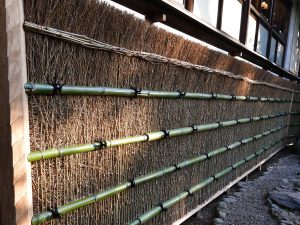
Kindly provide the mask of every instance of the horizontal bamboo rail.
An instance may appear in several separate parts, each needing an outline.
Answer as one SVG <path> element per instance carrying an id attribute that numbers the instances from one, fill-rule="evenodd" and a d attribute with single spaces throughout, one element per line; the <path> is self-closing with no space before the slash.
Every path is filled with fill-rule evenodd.
<path id="1" fill-rule="evenodd" d="M 32 225 L 37 225 L 41 223 L 52 219 L 75 210 L 96 202 L 103 200 L 108 197 L 124 191 L 131 188 L 167 175 L 173 173 L 177 171 L 201 162 L 205 160 L 220 154 L 234 149 L 242 145 L 245 145 L 251 142 L 259 139 L 266 136 L 283 129 L 288 126 L 282 126 L 264 132 L 256 135 L 231 144 L 214 150 L 206 154 L 202 155 L 189 159 L 168 167 L 166 167 L 158 171 L 152 172 L 139 177 L 133 178 L 133 179 L 106 190 L 104 190 L 94 195 L 89 196 L 64 205 L 59 207 L 54 210 L 50 210 L 33 216 L 32 221 Z"/>
<path id="2" fill-rule="evenodd" d="M 164 202 L 159 204 L 147 212 L 137 218 L 128 224 L 129 225 L 140 225 L 146 222 L 156 216 L 165 211 L 179 202 L 192 195 L 208 185 L 229 173 L 233 170 L 241 166 L 251 160 L 260 155 L 265 151 L 269 149 L 277 144 L 283 140 L 283 139 L 280 140 L 275 142 L 259 150 L 253 154 L 250 155 L 244 159 L 237 162 L 229 167 L 228 167 L 203 181 L 198 184 L 193 186 L 170 199 Z"/>
<path id="3" fill-rule="evenodd" d="M 25 83 L 24 87 L 27 94 L 42 95 L 81 95 L 104 96 L 135 97 L 148 98 L 172 98 L 177 99 L 181 98 L 186 99 L 200 99 L 204 100 L 208 99 L 225 100 L 248 101 L 273 102 L 291 102 L 290 100 L 284 99 L 267 97 L 249 96 L 243 96 L 229 95 L 210 93 L 197 93 L 193 92 L 173 91 L 166 91 L 144 90 L 133 88 L 125 89 L 127 88 L 117 88 L 97 86 L 79 86 L 69 85 L 55 86 L 55 84 L 49 84 L 33 83 L 29 82 Z"/>
<path id="4" fill-rule="evenodd" d="M 300 123 L 291 123 L 290 126 L 300 126 Z"/>
<path id="5" fill-rule="evenodd" d="M 40 161 L 38 160 L 60 157 L 75 154 L 82 153 L 108 148 L 135 143 L 160 140 L 166 138 L 185 135 L 194 133 L 199 132 L 211 130 L 224 127 L 233 126 L 238 124 L 249 123 L 255 121 L 263 120 L 277 117 L 289 115 L 289 112 L 277 113 L 279 114 L 257 116 L 255 117 L 244 118 L 233 120 L 201 125 L 196 125 L 188 127 L 178 128 L 172 129 L 153 132 L 135 136 L 127 137 L 119 139 L 107 140 L 86 144 L 56 148 L 52 148 L 44 150 L 32 151 L 29 154 L 27 158 L 29 162 Z"/>

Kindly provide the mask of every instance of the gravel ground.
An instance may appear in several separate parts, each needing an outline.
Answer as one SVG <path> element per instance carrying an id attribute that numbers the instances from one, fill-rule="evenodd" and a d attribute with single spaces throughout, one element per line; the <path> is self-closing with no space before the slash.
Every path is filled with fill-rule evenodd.
<path id="1" fill-rule="evenodd" d="M 233 225 L 279 225 L 280 223 L 271 213 L 270 205 L 268 201 L 268 192 L 280 187 L 284 184 L 286 180 L 291 180 L 300 179 L 300 155 L 290 155 L 288 151 L 283 151 L 270 160 L 263 166 L 264 172 L 263 171 L 252 173 L 249 177 L 251 181 L 244 182 L 240 182 L 229 191 L 227 196 L 224 195 L 215 200 L 192 217 L 181 225 L 214 225 L 214 217 L 221 217 L 218 214 L 218 203 L 227 199 L 234 198 L 235 201 L 227 204 L 227 208 L 223 211 L 226 215 L 220 224 Z"/>
<path id="2" fill-rule="evenodd" d="M 268 192 L 280 187 L 282 185 L 284 185 L 285 180 L 292 180 L 296 178 L 300 179 L 300 156 L 292 155 L 281 159 L 268 168 L 267 172 L 264 173 L 264 175 L 253 181 L 244 182 L 238 183 L 241 187 L 239 194 L 239 196 L 235 196 L 236 201 L 228 205 L 228 210 L 226 216 L 224 220 L 224 224 L 229 225 L 246 225 L 250 224 L 257 225 L 277 225 L 278 221 L 271 216 L 270 212 L 270 208 L 267 200 Z"/>

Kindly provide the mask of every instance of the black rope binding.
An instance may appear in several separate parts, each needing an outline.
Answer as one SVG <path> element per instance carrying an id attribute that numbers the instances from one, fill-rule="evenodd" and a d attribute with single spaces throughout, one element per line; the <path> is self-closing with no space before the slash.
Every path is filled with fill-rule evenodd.
<path id="1" fill-rule="evenodd" d="M 254 121 L 253 120 L 253 117 L 250 117 L 250 122 Z"/>
<path id="2" fill-rule="evenodd" d="M 61 84 L 58 82 L 53 81 L 53 82 L 48 83 L 53 87 L 52 95 L 56 95 L 60 93 L 62 89 L 62 88 L 64 85 L 65 84 Z"/>
<path id="3" fill-rule="evenodd" d="M 164 133 L 164 138 L 165 138 L 169 137 L 169 133 L 165 128 L 164 130 L 160 130 Z"/>
<path id="4" fill-rule="evenodd" d="M 236 100 L 236 96 L 235 95 L 231 95 L 232 99 L 231 97 L 231 100 Z"/>
<path id="5" fill-rule="evenodd" d="M 177 164 L 172 165 L 176 168 L 176 171 L 181 170 L 180 166 L 179 168 Z"/>
<path id="6" fill-rule="evenodd" d="M 195 195 L 188 190 L 185 190 L 183 191 L 187 192 L 189 196 Z"/>
<path id="7" fill-rule="evenodd" d="M 193 132 L 197 132 L 197 130 L 196 126 L 192 125 L 193 126 L 189 126 L 193 129 Z"/>
<path id="8" fill-rule="evenodd" d="M 251 97 L 250 99 L 250 96 L 246 96 L 246 100 L 250 101 Z"/>
<path id="9" fill-rule="evenodd" d="M 212 97 L 212 99 L 216 99 L 217 98 L 217 94 L 211 93 Z"/>
<path id="10" fill-rule="evenodd" d="M 235 167 L 234 166 L 234 165 L 229 166 L 234 170 L 237 168 Z"/>
<path id="11" fill-rule="evenodd" d="M 219 123 L 219 128 L 222 128 L 223 126 L 224 125 L 220 122 L 217 122 L 218 125 Z"/>
<path id="12" fill-rule="evenodd" d="M 107 147 L 107 142 L 105 140 L 99 139 L 94 140 L 95 144 L 94 142 L 95 151 L 96 150 L 102 149 Z"/>
<path id="13" fill-rule="evenodd" d="M 183 92 L 178 90 L 177 92 L 179 93 L 179 96 L 177 97 L 181 98 L 185 97 L 186 93 L 187 92 Z"/>
<path id="14" fill-rule="evenodd" d="M 167 207 L 166 209 L 163 205 L 163 203 L 158 203 L 157 206 L 161 207 L 161 208 L 163 212 L 167 212 Z"/>
<path id="15" fill-rule="evenodd" d="M 218 177 L 217 179 L 215 175 L 212 175 L 214 176 L 210 176 L 214 178 L 214 181 L 218 181 Z"/>
<path id="16" fill-rule="evenodd" d="M 207 159 L 211 159 L 211 156 L 209 156 L 209 153 L 204 153 L 205 156 L 206 154 Z"/>
<path id="17" fill-rule="evenodd" d="M 131 185 L 129 186 L 133 188 L 136 187 L 136 184 L 133 177 L 132 179 L 128 179 L 128 181 Z"/>
<path id="18" fill-rule="evenodd" d="M 48 208 L 48 212 L 49 210 L 52 214 L 52 216 L 54 219 L 58 219 L 61 218 L 61 215 L 59 214 L 57 206 L 53 207 L 55 208 Z"/>
<path id="19" fill-rule="evenodd" d="M 132 95 L 133 98 L 138 96 L 138 94 L 140 94 L 142 90 L 135 87 L 130 87 L 130 89 L 132 89 L 135 93 L 133 97 Z"/>

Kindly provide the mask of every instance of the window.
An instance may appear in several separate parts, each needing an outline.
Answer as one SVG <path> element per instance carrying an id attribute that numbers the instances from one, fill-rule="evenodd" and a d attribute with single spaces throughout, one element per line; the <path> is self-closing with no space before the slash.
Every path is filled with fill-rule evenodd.
<path id="1" fill-rule="evenodd" d="M 259 24 L 258 33 L 257 43 L 257 47 L 256 51 L 262 55 L 266 57 L 267 55 L 267 50 L 268 36 L 269 34 L 267 28 L 266 28 L 261 24 Z"/>
<path id="2" fill-rule="evenodd" d="M 239 40 L 240 30 L 241 19 L 242 5 L 238 0 L 224 0 L 223 5 L 222 19 L 221 30 L 225 32 L 236 39 Z"/>
<path id="3" fill-rule="evenodd" d="M 273 62 L 282 67 L 284 61 L 290 15 L 291 7 L 291 0 L 185 0 L 185 7 L 195 15 L 220 30 L 242 43 L 248 48 L 256 52 Z"/>
<path id="4" fill-rule="evenodd" d="M 247 36 L 246 45 L 249 49 L 254 50 L 255 42 L 256 26 L 257 22 L 254 16 L 253 15 L 249 15 L 248 20 Z"/>
<path id="5" fill-rule="evenodd" d="M 270 55 L 270 60 L 275 63 L 275 61 L 276 51 L 275 53 L 277 43 L 275 39 L 273 37 L 271 40 Z"/>
<path id="6" fill-rule="evenodd" d="M 297 74 L 299 73 L 300 55 L 300 29 L 299 18 L 297 18 L 295 23 L 294 26 L 294 34 L 292 42 L 292 48 L 290 66 L 290 71 L 295 74 Z"/>
<path id="7" fill-rule="evenodd" d="M 248 20 L 247 38 L 246 44 L 251 50 L 253 46 L 253 49 L 260 54 L 280 66 L 283 66 L 283 63 L 288 32 L 289 18 L 291 6 L 288 0 L 252 0 L 250 7 L 250 16 Z M 255 36 L 254 40 L 253 44 L 253 36 Z M 255 35 L 253 34 L 255 28 Z"/>
<path id="8" fill-rule="evenodd" d="M 216 27 L 217 23 L 218 9 L 219 0 L 194 0 L 193 14 L 194 14 L 208 23 Z"/>
<path id="9" fill-rule="evenodd" d="M 281 43 L 278 43 L 277 52 L 276 59 L 276 63 L 280 66 L 282 66 L 283 62 L 284 47 L 283 46 Z"/>

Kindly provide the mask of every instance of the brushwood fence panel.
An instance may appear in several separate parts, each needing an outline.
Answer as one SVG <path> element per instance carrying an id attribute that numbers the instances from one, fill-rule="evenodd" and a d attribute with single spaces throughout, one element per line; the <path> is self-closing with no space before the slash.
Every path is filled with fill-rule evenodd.
<path id="1" fill-rule="evenodd" d="M 106 4 L 95 1 L 78 1 L 56 0 L 42 1 L 24 0 L 26 21 L 86 36 L 99 41 L 133 50 L 154 53 L 194 64 L 231 72 L 253 80 L 257 80 L 286 88 L 282 89 L 221 76 L 217 73 L 186 68 L 165 63 L 155 63 L 139 58 L 119 54 L 115 52 L 94 50 L 59 39 L 27 31 L 26 35 L 28 80 L 37 83 L 50 83 L 57 80 L 62 84 L 89 86 L 100 86 L 144 89 L 149 90 L 197 92 L 247 96 L 270 97 L 291 100 L 300 98 L 298 94 L 286 89 L 296 90 L 296 85 L 230 56 L 217 52 L 153 26 L 147 22 L 120 11 Z M 62 95 L 29 95 L 31 151 L 127 137 L 162 130 L 217 122 L 300 110 L 300 104 L 296 103 L 292 106 L 290 101 L 282 102 L 241 101 L 158 98 L 135 98 L 108 96 Z M 290 123 L 300 121 L 297 115 L 285 115 L 234 126 L 149 142 L 142 142 L 62 157 L 32 162 L 33 198 L 34 215 L 43 212 L 117 185 L 128 180 L 175 164 L 241 140 Z M 44 224 L 126 224 L 161 202 L 170 198 L 253 153 L 257 150 L 285 137 L 289 132 L 286 127 L 260 139 L 186 168 L 129 189 L 98 202 L 81 208 Z M 150 220 L 148 224 L 171 224 L 193 209 L 257 163 L 285 144 L 283 140 L 250 162 L 234 170 L 230 173 L 205 187 L 191 197 L 183 200 L 166 212 Z M 290 134 L 298 133 L 297 127 L 289 129 Z"/>

